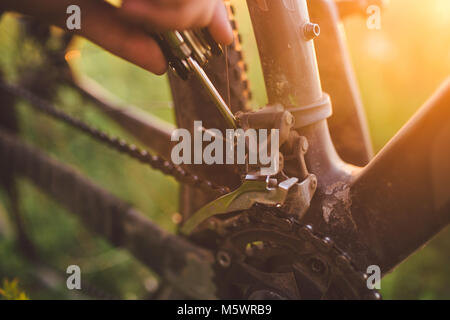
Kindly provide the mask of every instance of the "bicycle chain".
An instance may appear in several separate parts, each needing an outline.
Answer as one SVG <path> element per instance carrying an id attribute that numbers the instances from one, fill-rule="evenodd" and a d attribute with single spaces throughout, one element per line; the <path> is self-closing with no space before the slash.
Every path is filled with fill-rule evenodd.
<path id="1" fill-rule="evenodd" d="M 12 94 L 28 100 L 33 107 L 46 114 L 62 121 L 116 150 L 127 155 L 164 173 L 172 176 L 180 182 L 199 187 L 209 192 L 214 191 L 219 196 L 231 192 L 227 187 L 218 186 L 207 180 L 202 180 L 197 176 L 161 157 L 151 154 L 147 151 L 116 137 L 112 137 L 106 133 L 89 125 L 78 119 L 56 108 L 46 101 L 38 97 L 29 91 L 19 87 L 5 83 L 0 80 L 0 87 Z M 367 281 L 367 274 L 357 271 L 351 262 L 350 258 L 334 244 L 332 240 L 327 237 L 322 237 L 314 233 L 311 225 L 301 226 L 299 222 L 293 219 L 286 219 L 284 214 L 279 214 L 279 210 L 272 210 L 273 216 L 280 223 L 284 224 L 283 231 L 288 238 L 290 236 L 296 238 L 298 235 L 303 241 L 307 241 L 313 244 L 319 251 L 333 256 L 336 264 L 348 271 L 344 272 L 347 278 L 352 280 L 354 286 L 361 287 L 361 283 Z M 245 216 L 239 219 L 239 224 L 233 223 L 227 234 L 232 234 L 238 231 L 253 226 L 244 223 L 245 227 L 241 223 L 245 220 Z M 377 300 L 382 298 L 377 291 L 372 290 L 363 297 Z"/>
<path id="2" fill-rule="evenodd" d="M 152 168 L 172 176 L 180 182 L 201 188 L 209 192 L 214 191 L 219 196 L 226 194 L 230 192 L 229 188 L 216 185 L 210 181 L 204 180 L 167 160 L 155 155 L 151 155 L 148 151 L 140 149 L 134 145 L 116 137 L 112 137 L 106 133 L 89 125 L 78 119 L 56 108 L 46 101 L 38 97 L 29 91 L 19 87 L 5 83 L 0 80 L 0 87 L 10 93 L 25 99 L 29 101 L 31 106 L 46 114 L 62 121 L 116 150 L 152 167 Z M 357 271 L 351 261 L 350 257 L 337 247 L 329 237 L 321 237 L 313 232 L 312 226 L 309 225 L 303 226 L 297 221 L 293 219 L 286 219 L 284 215 L 279 213 L 279 210 L 272 210 L 273 218 L 277 219 L 278 223 L 285 224 L 282 228 L 287 237 L 299 238 L 311 243 L 321 252 L 329 255 L 333 255 L 334 262 L 341 268 L 345 270 L 346 277 L 352 281 L 354 286 L 361 287 L 361 283 L 367 281 L 367 274 Z M 243 220 L 246 223 L 245 216 L 239 218 L 239 223 L 233 223 L 227 233 L 229 235 L 240 230 L 253 227 L 253 223 L 247 224 L 242 224 Z M 370 292 L 364 295 L 365 298 L 378 300 L 382 298 L 377 291 L 370 290 Z M 224 236 L 218 234 L 219 238 Z"/>
<path id="3" fill-rule="evenodd" d="M 165 174 L 173 177 L 178 181 L 201 189 L 208 192 L 214 192 L 217 197 L 231 192 L 229 188 L 224 186 L 219 186 L 208 180 L 202 179 L 170 161 L 158 156 L 127 142 L 123 139 L 117 137 L 111 136 L 107 133 L 91 126 L 81 120 L 70 115 L 63 111 L 56 108 L 51 104 L 35 95 L 29 91 L 17 86 L 0 81 L 0 87 L 9 93 L 25 99 L 29 101 L 31 106 L 40 111 L 54 118 L 58 119 L 90 136 L 96 140 L 101 142 L 121 153 L 125 154 L 136 160 L 148 165 L 152 168 L 160 171 Z"/>
<path id="4" fill-rule="evenodd" d="M 193 187 L 197 187 L 209 193 L 213 192 L 215 196 L 221 196 L 230 192 L 229 187 L 217 185 L 211 181 L 203 179 L 170 161 L 163 158 L 157 155 L 152 155 L 149 151 L 141 149 L 134 145 L 127 142 L 123 139 L 111 136 L 107 133 L 87 124 L 81 120 L 74 117 L 54 107 L 54 106 L 35 95 L 31 92 L 19 87 L 8 84 L 0 80 L 0 87 L 15 95 L 26 99 L 30 101 L 32 106 L 49 115 L 64 122 L 121 153 L 126 154 L 132 158 L 150 166 L 150 167 L 174 178 L 179 182 L 187 184 Z M 236 21 L 234 17 L 235 13 L 235 7 L 227 1 L 225 1 L 229 16 L 230 23 L 234 34 L 238 39 L 232 43 L 240 58 L 238 66 L 240 68 L 241 80 L 244 84 L 245 90 L 243 94 L 250 100 L 252 95 L 248 78 L 246 74 L 248 67 L 243 58 L 240 44 L 242 39 L 237 27 Z"/>
<path id="5" fill-rule="evenodd" d="M 106 133 L 89 125 L 78 119 L 62 111 L 57 109 L 52 105 L 25 89 L 12 85 L 0 81 L 0 87 L 12 94 L 28 100 L 33 107 L 42 112 L 66 123 L 99 141 L 105 143 L 110 147 L 156 169 L 168 175 L 172 176 L 180 182 L 189 184 L 203 189 L 210 192 L 212 191 L 216 192 L 218 196 L 231 192 L 227 187 L 218 186 L 207 180 L 202 180 L 197 176 L 161 157 L 152 155 L 147 151 L 116 137 L 112 137 Z M 367 274 L 357 271 L 351 262 L 350 257 L 337 247 L 329 237 L 321 237 L 315 233 L 310 225 L 303 226 L 297 221 L 293 219 L 286 219 L 284 214 L 279 214 L 278 210 L 274 210 L 275 215 L 273 217 L 284 225 L 283 230 L 286 234 L 286 237 L 293 236 L 294 238 L 298 236 L 303 240 L 311 243 L 321 252 L 329 255 L 333 255 L 335 263 L 341 268 L 345 270 L 346 277 L 352 281 L 354 286 L 361 287 L 361 283 L 367 281 Z M 381 295 L 375 290 L 370 290 L 367 294 L 363 295 L 364 298 L 377 300 L 381 299 Z M 252 224 L 244 226 L 240 224 L 232 224 L 232 228 L 226 233 L 231 234 L 247 227 L 252 227 Z M 243 215 L 239 222 L 246 221 Z"/>

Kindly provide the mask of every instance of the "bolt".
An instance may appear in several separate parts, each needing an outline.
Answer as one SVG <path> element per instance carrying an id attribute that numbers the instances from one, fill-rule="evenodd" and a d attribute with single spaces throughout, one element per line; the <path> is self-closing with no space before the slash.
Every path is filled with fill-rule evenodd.
<path id="1" fill-rule="evenodd" d="M 309 145 L 308 141 L 305 137 L 301 136 L 300 138 L 301 150 L 304 154 L 305 153 L 308 151 Z"/>
<path id="2" fill-rule="evenodd" d="M 285 121 L 287 125 L 293 125 L 294 121 L 294 118 L 292 114 L 291 113 L 287 113 L 285 117 Z"/>
<path id="3" fill-rule="evenodd" d="M 305 24 L 303 28 L 303 33 L 304 37 L 307 41 L 312 40 L 319 36 L 320 34 L 320 27 L 318 24 L 314 24 L 314 23 L 309 22 Z"/>
<path id="4" fill-rule="evenodd" d="M 231 264 L 231 258 L 229 254 L 227 252 L 223 251 L 218 251 L 216 257 L 218 262 L 222 267 L 226 268 L 230 266 Z"/>
<path id="5" fill-rule="evenodd" d="M 315 177 L 311 177 L 311 182 L 310 186 L 311 190 L 315 190 L 317 186 L 317 179 Z"/>
<path id="6" fill-rule="evenodd" d="M 317 259 L 313 259 L 311 262 L 311 270 L 315 273 L 319 274 L 323 274 L 326 270 L 326 267 L 323 262 Z"/>

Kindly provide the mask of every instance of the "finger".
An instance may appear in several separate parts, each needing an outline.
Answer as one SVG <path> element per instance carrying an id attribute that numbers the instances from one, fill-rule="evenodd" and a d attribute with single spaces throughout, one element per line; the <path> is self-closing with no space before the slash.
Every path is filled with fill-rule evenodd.
<path id="1" fill-rule="evenodd" d="M 83 36 L 114 54 L 139 66 L 156 74 L 163 74 L 167 68 L 165 59 L 161 50 L 155 41 L 144 32 L 122 18 L 118 13 L 118 9 L 104 2 L 88 0 L 42 0 L 38 1 L 20 0 L 6 0 L 7 8 L 32 16 L 48 24 L 54 24 L 66 31 L 66 18 L 67 20 L 66 8 L 71 4 L 75 4 L 79 6 L 82 14 L 81 23 L 81 29 L 74 32 Z"/>
<path id="2" fill-rule="evenodd" d="M 212 18 L 214 10 L 217 0 L 200 0 L 180 2 L 178 6 L 162 6 L 155 2 L 151 2 L 144 0 L 127 0 L 122 4 L 123 13 L 131 19 L 137 20 L 144 24 L 158 27 L 159 29 L 172 30 L 170 29 L 184 30 L 192 28 L 203 27 L 209 24 Z"/>
<path id="3" fill-rule="evenodd" d="M 38 1 L 20 0 L 6 0 L 6 8 L 11 10 L 30 15 L 48 24 L 54 24 L 66 30 L 66 18 L 67 20 L 66 8 L 73 3 L 79 6 L 82 14 L 81 23 L 81 30 L 77 30 L 75 33 L 80 34 L 114 54 L 123 58 L 145 69 L 157 74 L 163 74 L 167 67 L 163 53 L 155 41 L 144 32 L 122 18 L 117 12 L 118 9 L 104 2 L 88 0 L 42 0 Z"/>
<path id="4" fill-rule="evenodd" d="M 214 39 L 219 43 L 225 45 L 230 45 L 233 41 L 233 31 L 230 24 L 228 15 L 227 10 L 225 6 L 222 1 L 219 1 L 215 9 L 211 22 L 209 26 L 209 30 Z"/>
<path id="5" fill-rule="evenodd" d="M 119 17 L 116 9 L 104 3 L 98 3 L 102 8 L 98 7 L 83 11 L 83 26 L 80 31 L 80 34 L 95 43 L 114 54 L 139 66 L 147 70 L 157 74 L 163 74 L 167 68 L 167 64 L 163 54 L 156 41 L 145 32 L 130 24 Z"/>

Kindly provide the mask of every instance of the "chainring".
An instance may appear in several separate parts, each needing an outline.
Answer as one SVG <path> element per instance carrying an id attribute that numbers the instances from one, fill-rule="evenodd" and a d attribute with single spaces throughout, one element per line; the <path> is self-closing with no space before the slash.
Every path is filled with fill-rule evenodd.
<path id="1" fill-rule="evenodd" d="M 210 218 L 204 222 L 191 237 L 196 242 L 209 245 L 209 249 L 216 252 L 216 282 L 219 298 L 230 299 L 300 299 L 304 300 L 315 299 L 364 299 L 377 300 L 382 298 L 378 292 L 367 287 L 367 274 L 356 269 L 349 256 L 337 247 L 331 239 L 315 233 L 311 225 L 303 225 L 292 218 L 285 218 L 281 209 L 257 204 L 248 210 Z"/>

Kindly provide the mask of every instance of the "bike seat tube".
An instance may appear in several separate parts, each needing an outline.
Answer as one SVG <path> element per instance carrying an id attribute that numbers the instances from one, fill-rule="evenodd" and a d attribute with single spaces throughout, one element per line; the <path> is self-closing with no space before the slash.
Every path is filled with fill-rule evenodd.
<path id="1" fill-rule="evenodd" d="M 311 105 L 322 99 L 322 91 L 313 41 L 305 37 L 305 28 L 310 22 L 306 0 L 247 0 L 256 38 L 260 52 L 260 56 L 269 100 L 269 104 L 280 103 L 287 108 L 292 108 Z"/>
<path id="2" fill-rule="evenodd" d="M 311 23 L 306 0 L 247 0 L 249 10 L 259 51 L 268 96 L 269 104 L 281 104 L 295 116 L 295 128 L 299 133 L 307 138 L 311 148 L 306 157 L 308 168 L 315 174 L 319 176 L 332 175 L 340 175 L 340 160 L 336 153 L 330 137 L 326 120 L 331 114 L 331 103 L 329 97 L 322 90 L 314 45 L 312 38 L 306 34 Z"/>

